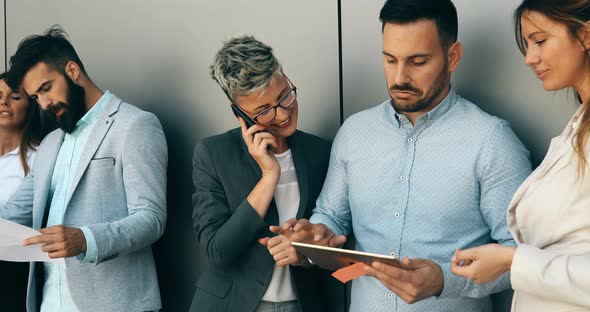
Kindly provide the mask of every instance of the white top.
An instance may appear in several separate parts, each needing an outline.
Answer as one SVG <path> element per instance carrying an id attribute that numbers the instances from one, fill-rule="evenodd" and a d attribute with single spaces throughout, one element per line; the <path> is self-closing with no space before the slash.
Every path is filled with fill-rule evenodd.
<path id="1" fill-rule="evenodd" d="M 16 149 L 0 157 L 0 207 L 3 207 L 4 205 L 10 198 L 24 179 L 24 169 L 22 166 L 19 155 L 19 148 Z M 30 149 L 27 153 L 27 163 L 31 169 L 36 152 Z"/>
<path id="2" fill-rule="evenodd" d="M 279 220 L 279 224 L 283 224 L 291 218 L 295 218 L 299 207 L 300 199 L 299 186 L 294 163 L 292 158 L 291 149 L 281 154 L 276 154 L 281 170 L 281 175 L 277 186 L 274 195 L 275 202 L 278 210 Z M 273 274 L 271 280 L 262 300 L 272 302 L 281 302 L 294 300 L 297 298 L 292 283 L 290 271 L 288 266 L 278 267 L 280 266 L 274 265 Z"/>
<path id="3" fill-rule="evenodd" d="M 513 311 L 533 311 L 537 312 L 550 311 L 588 311 L 590 307 L 590 166 L 586 166 L 583 180 L 578 176 L 578 166 L 579 158 L 572 147 L 572 140 L 579 126 L 576 122 L 582 112 L 580 108 L 560 136 L 553 139 L 546 156 L 541 164 L 521 186 L 515 194 L 508 211 L 508 224 L 518 246 L 514 256 L 511 271 L 512 286 L 515 290 L 513 302 Z M 586 158 L 590 160 L 590 143 L 588 141 L 585 152 Z"/>

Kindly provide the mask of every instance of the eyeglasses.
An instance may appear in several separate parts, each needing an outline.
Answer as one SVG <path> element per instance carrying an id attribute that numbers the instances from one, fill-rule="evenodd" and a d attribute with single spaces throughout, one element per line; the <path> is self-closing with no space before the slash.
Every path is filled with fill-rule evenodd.
<path id="1" fill-rule="evenodd" d="M 284 109 L 288 109 L 296 102 L 297 94 L 297 89 L 292 83 L 286 75 L 285 77 L 291 88 L 278 100 L 276 105 L 269 107 L 252 117 L 253 121 L 257 123 L 262 125 L 266 124 L 270 122 L 274 119 L 276 115 L 276 111 L 279 106 Z M 243 111 L 243 109 L 236 104 L 239 109 Z"/>

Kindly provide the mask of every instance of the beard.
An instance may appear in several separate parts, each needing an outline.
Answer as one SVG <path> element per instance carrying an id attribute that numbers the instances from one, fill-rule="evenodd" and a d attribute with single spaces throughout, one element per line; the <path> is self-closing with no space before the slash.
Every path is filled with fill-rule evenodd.
<path id="1" fill-rule="evenodd" d="M 389 88 L 389 92 L 392 104 L 397 113 L 413 113 L 425 110 L 432 105 L 432 103 L 446 88 L 450 83 L 450 75 L 448 67 L 448 63 L 446 60 L 441 71 L 434 82 L 430 90 L 426 95 L 422 97 L 424 93 L 421 89 L 415 87 L 408 83 L 401 85 L 394 85 Z M 409 91 L 421 97 L 416 102 L 403 105 L 398 104 L 391 95 L 395 91 Z"/>
<path id="2" fill-rule="evenodd" d="M 77 122 L 85 115 L 85 92 L 84 88 L 76 84 L 66 75 L 64 75 L 68 86 L 67 93 L 67 103 L 60 102 L 53 105 L 48 109 L 49 115 L 48 113 L 49 118 L 55 122 L 59 128 L 66 132 L 71 134 L 77 128 Z M 56 112 L 60 110 L 62 107 L 64 110 L 60 117 L 56 116 Z"/>

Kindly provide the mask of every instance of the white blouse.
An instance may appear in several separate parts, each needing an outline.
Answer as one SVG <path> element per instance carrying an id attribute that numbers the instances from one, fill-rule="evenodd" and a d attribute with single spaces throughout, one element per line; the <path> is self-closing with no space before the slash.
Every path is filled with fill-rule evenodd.
<path id="1" fill-rule="evenodd" d="M 288 220 L 296 217 L 300 202 L 300 196 L 299 187 L 294 162 L 292 158 L 291 150 L 290 149 L 283 153 L 275 155 L 279 163 L 281 169 L 281 173 L 279 181 L 275 190 L 274 197 L 278 211 L 279 219 L 279 224 L 283 224 Z M 263 301 L 276 302 L 283 302 L 297 299 L 295 291 L 292 282 L 289 266 L 280 267 L 275 264 L 270 282 L 262 299 Z"/>
<path id="2" fill-rule="evenodd" d="M 19 154 L 19 148 L 18 148 L 0 157 L 0 207 L 3 207 L 13 194 L 24 179 L 25 177 Z M 29 149 L 27 153 L 27 163 L 31 169 L 36 153 L 34 150 Z"/>
<path id="3" fill-rule="evenodd" d="M 579 158 L 574 151 L 572 140 L 579 126 L 577 121 L 582 112 L 582 106 L 568 123 L 561 135 L 553 139 L 548 152 L 542 163 L 520 187 L 514 195 L 508 211 L 508 223 L 512 234 L 518 244 L 511 268 L 511 282 L 515 291 L 512 311 L 552 311 L 588 311 L 590 307 L 590 166 L 586 166 L 583 180 L 578 173 Z M 590 140 L 586 147 L 585 157 L 590 161 Z"/>

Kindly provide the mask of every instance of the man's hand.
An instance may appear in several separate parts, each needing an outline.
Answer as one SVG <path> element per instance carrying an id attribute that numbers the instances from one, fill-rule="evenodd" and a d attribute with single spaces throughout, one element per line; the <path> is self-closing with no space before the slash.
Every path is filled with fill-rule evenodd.
<path id="1" fill-rule="evenodd" d="M 77 256 L 81 253 L 86 251 L 87 246 L 85 237 L 82 230 L 78 228 L 69 227 L 62 225 L 57 225 L 38 230 L 44 235 L 36 236 L 25 240 L 23 245 L 27 246 L 37 244 L 44 244 L 41 249 L 45 252 L 48 252 L 48 256 L 51 258 L 64 258 Z"/>
<path id="2" fill-rule="evenodd" d="M 346 237 L 343 235 L 335 235 L 328 227 L 323 224 L 312 224 L 306 219 L 302 219 L 298 220 L 294 219 L 290 219 L 282 226 L 271 226 L 270 230 L 274 233 L 285 235 L 292 242 L 299 242 L 332 247 L 341 247 L 346 241 Z"/>
<path id="3" fill-rule="evenodd" d="M 425 259 L 411 259 L 404 257 L 401 262 L 402 266 L 401 268 L 384 264 L 379 262 L 373 262 L 371 266 L 365 266 L 365 270 L 372 276 L 376 278 L 389 289 L 397 294 L 406 303 L 411 304 L 419 301 L 423 299 L 438 295 L 442 292 L 444 284 L 444 278 L 442 270 L 439 265 L 432 261 Z"/>

